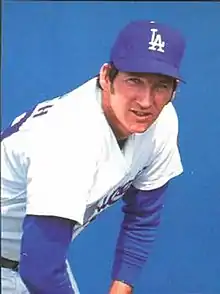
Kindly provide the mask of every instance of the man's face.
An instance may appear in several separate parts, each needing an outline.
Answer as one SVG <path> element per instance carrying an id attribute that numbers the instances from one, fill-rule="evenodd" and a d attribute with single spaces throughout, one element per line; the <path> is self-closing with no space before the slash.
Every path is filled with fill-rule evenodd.
<path id="1" fill-rule="evenodd" d="M 141 133 L 147 130 L 157 118 L 165 105 L 170 101 L 172 96 L 175 82 L 173 78 L 166 76 L 154 74 L 132 73 L 119 72 L 112 83 L 110 82 L 108 77 L 100 75 L 101 79 L 100 79 L 103 90 L 103 96 L 102 105 L 106 116 L 113 130 L 118 138 L 125 138 L 134 133 Z"/>

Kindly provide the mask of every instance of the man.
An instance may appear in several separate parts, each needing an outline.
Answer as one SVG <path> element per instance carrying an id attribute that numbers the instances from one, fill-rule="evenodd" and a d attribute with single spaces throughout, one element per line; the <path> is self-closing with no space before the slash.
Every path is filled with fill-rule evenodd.
<path id="1" fill-rule="evenodd" d="M 179 72 L 180 65 L 185 49 L 185 41 L 179 32 L 165 25 L 148 21 L 133 21 L 121 30 L 111 51 L 110 62 L 102 65 L 98 76 L 92 79 L 65 95 L 41 103 L 19 117 L 2 134 L 2 255 L 1 259 L 2 275 L 2 293 L 15 293 L 66 294 L 79 292 L 66 260 L 69 244 L 99 213 L 123 197 L 123 209 L 124 217 L 118 239 L 112 271 L 112 281 L 109 294 L 130 294 L 147 259 L 159 223 L 164 194 L 171 179 L 181 174 L 183 170 L 177 144 L 178 128 L 178 119 L 172 103 L 178 84 L 181 79 Z"/>

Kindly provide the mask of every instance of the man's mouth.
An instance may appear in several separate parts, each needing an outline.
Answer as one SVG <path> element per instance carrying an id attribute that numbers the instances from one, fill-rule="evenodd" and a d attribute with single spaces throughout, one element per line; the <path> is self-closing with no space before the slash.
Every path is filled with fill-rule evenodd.
<path id="1" fill-rule="evenodd" d="M 145 111 L 139 111 L 132 109 L 131 110 L 136 116 L 141 117 L 145 117 L 150 115 L 150 113 Z"/>

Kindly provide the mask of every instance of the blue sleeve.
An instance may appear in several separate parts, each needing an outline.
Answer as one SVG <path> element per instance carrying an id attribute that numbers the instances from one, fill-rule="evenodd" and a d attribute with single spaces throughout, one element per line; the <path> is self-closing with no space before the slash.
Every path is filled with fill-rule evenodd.
<path id="1" fill-rule="evenodd" d="M 133 287 L 136 280 L 147 259 L 155 237 L 158 226 L 160 222 L 160 213 L 163 206 L 163 197 L 168 184 L 164 185 L 166 186 L 150 191 L 142 191 L 137 189 L 132 186 L 123 198 L 124 202 L 123 210 L 124 214 L 124 218 L 121 227 L 116 247 L 115 256 L 112 271 L 112 279 L 121 281 Z"/>
<path id="2" fill-rule="evenodd" d="M 29 292 L 33 294 L 56 294 L 60 293 L 65 294 L 74 294 L 66 268 L 66 257 L 69 245 L 71 241 L 74 222 L 70 220 L 57 217 L 47 216 L 33 216 L 29 215 L 25 217 L 23 225 L 23 233 L 21 245 L 21 252 L 19 270 L 20 275 Z"/>

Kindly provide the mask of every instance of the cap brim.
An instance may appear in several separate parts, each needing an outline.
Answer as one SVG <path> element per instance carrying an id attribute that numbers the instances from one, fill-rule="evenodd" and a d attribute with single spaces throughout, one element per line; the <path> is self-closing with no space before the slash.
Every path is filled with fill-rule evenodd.
<path id="1" fill-rule="evenodd" d="M 138 60 L 135 57 L 134 59 L 130 59 L 128 60 L 124 59 L 112 60 L 115 66 L 119 71 L 126 72 L 136 72 L 145 73 L 160 74 L 172 77 L 181 81 L 185 83 L 185 82 L 178 72 L 177 68 L 173 67 L 166 63 L 162 61 L 158 60 L 147 60 L 143 58 Z"/>

